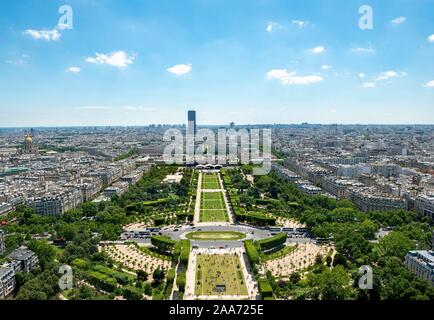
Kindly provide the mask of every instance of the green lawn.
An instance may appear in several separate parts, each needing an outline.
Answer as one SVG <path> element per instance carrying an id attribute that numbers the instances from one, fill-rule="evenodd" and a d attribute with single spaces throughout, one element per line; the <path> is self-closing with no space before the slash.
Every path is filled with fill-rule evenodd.
<path id="1" fill-rule="evenodd" d="M 221 189 L 218 178 L 217 174 L 213 173 L 214 174 L 203 174 L 202 177 L 202 189 L 209 190 Z"/>
<path id="2" fill-rule="evenodd" d="M 200 219 L 201 222 L 228 222 L 228 216 L 226 210 L 201 210 Z"/>
<path id="3" fill-rule="evenodd" d="M 203 254 L 197 256 L 196 267 L 196 276 L 195 295 L 208 295 L 212 296 L 221 295 L 246 295 L 248 294 L 244 276 L 242 271 L 240 262 L 237 255 L 207 255 Z M 219 287 L 221 291 L 215 290 Z"/>
<path id="4" fill-rule="evenodd" d="M 192 232 L 187 234 L 186 237 L 191 240 L 197 240 L 201 241 L 210 240 L 240 240 L 245 238 L 247 236 L 244 234 L 239 232 L 227 231 L 201 231 L 197 232 Z"/>
<path id="5" fill-rule="evenodd" d="M 225 221 L 225 222 L 229 221 L 226 209 L 224 204 L 223 195 L 221 192 L 203 192 L 201 196 L 201 207 L 200 222 L 214 222 Z"/>

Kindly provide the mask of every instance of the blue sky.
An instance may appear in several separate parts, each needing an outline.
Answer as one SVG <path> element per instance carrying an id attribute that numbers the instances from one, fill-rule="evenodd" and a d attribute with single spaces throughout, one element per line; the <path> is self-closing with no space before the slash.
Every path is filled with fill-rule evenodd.
<path id="1" fill-rule="evenodd" d="M 0 126 L 143 125 L 154 123 L 186 123 L 186 110 L 192 108 L 198 111 L 198 122 L 202 124 L 251 123 L 434 123 L 434 0 L 380 0 L 376 1 L 318 0 L 292 1 L 284 0 L 76 0 L 19 0 L 2 2 L 0 13 Z M 65 3 L 73 8 L 73 30 L 60 29 L 58 8 Z M 359 29 L 359 6 L 369 4 L 373 10 L 373 30 Z"/>

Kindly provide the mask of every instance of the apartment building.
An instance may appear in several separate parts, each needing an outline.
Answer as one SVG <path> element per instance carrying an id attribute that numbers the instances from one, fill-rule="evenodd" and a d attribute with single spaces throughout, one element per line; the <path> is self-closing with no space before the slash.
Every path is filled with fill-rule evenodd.
<path id="1" fill-rule="evenodd" d="M 272 170 L 277 173 L 277 175 L 283 179 L 288 180 L 286 181 L 294 182 L 300 179 L 301 179 L 301 177 L 292 171 L 291 171 L 288 169 L 281 166 L 278 166 L 273 164 L 272 166 Z"/>
<path id="2" fill-rule="evenodd" d="M 295 184 L 298 188 L 299 189 L 305 193 L 311 196 L 314 196 L 320 194 L 322 191 L 322 189 L 314 185 L 308 181 L 302 180 L 297 180 L 299 181 L 295 181 Z"/>
<path id="3" fill-rule="evenodd" d="M 353 201 L 358 209 L 365 212 L 380 211 L 385 211 L 399 209 L 407 210 L 407 204 L 406 200 L 386 194 L 379 193 L 375 191 L 368 188 L 353 188 L 348 191 L 348 196 L 349 200 Z"/>
<path id="4" fill-rule="evenodd" d="M 328 176 L 323 179 L 323 181 L 322 186 L 325 192 L 326 191 L 335 196 L 339 199 L 343 199 L 348 197 L 347 193 L 349 188 L 352 187 L 361 187 L 365 186 L 361 183 L 351 179 L 332 176 Z"/>
<path id="5" fill-rule="evenodd" d="M 13 211 L 14 209 L 14 205 L 12 203 L 0 202 L 0 216 L 2 215 L 6 215 L 8 213 Z"/>
<path id="6" fill-rule="evenodd" d="M 76 207 L 83 202 L 82 193 L 80 189 L 72 189 L 72 190 L 63 192 L 58 194 L 48 195 L 43 197 L 31 198 L 26 201 L 26 205 L 33 208 L 37 214 L 51 216 L 62 215 L 67 211 L 72 209 Z"/>
<path id="7" fill-rule="evenodd" d="M 9 267 L 0 267 L 0 300 L 3 300 L 9 296 L 13 293 L 16 287 L 15 277 L 15 273 L 13 269 Z"/>
<path id="8" fill-rule="evenodd" d="M 0 255 L 2 255 L 5 251 L 5 233 L 0 228 Z"/>
<path id="9" fill-rule="evenodd" d="M 93 177 L 95 178 L 86 178 L 82 180 L 82 183 L 80 187 L 82 193 L 83 201 L 83 202 L 87 202 L 92 200 L 102 189 L 103 185 L 102 179 L 98 177 Z"/>
<path id="10" fill-rule="evenodd" d="M 383 176 L 387 178 L 392 177 L 396 177 L 400 175 L 402 171 L 402 168 L 398 165 L 391 163 L 375 163 L 371 165 L 372 171 L 373 174 L 377 174 Z"/>
<path id="11" fill-rule="evenodd" d="M 13 269 L 15 273 L 20 272 L 28 273 L 35 269 L 39 268 L 39 258 L 34 252 L 23 246 L 14 250 L 13 252 L 9 254 L 5 259 L 9 261 L 8 265 Z"/>
<path id="12" fill-rule="evenodd" d="M 404 263 L 406 267 L 418 277 L 425 280 L 433 286 L 434 286 L 434 251 L 430 250 L 429 251 L 425 250 L 421 250 L 419 251 L 411 251 L 406 255 Z"/>
<path id="13" fill-rule="evenodd" d="M 415 203 L 415 207 L 416 211 L 420 213 L 428 216 L 432 218 L 434 218 L 434 194 L 429 194 L 431 195 L 421 195 L 416 198 Z"/>

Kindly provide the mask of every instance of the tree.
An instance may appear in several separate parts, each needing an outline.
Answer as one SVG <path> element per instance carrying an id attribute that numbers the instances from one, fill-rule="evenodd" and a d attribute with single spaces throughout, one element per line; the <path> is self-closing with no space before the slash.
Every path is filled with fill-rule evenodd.
<path id="1" fill-rule="evenodd" d="M 164 269 L 161 269 L 159 265 L 154 271 L 153 274 L 154 283 L 157 285 L 161 283 L 164 279 L 165 275 L 165 273 Z"/>
<path id="2" fill-rule="evenodd" d="M 147 272 L 143 270 L 139 270 L 138 272 L 137 270 L 137 280 L 140 281 L 147 281 L 149 276 Z"/>
<path id="3" fill-rule="evenodd" d="M 378 227 L 376 223 L 369 219 L 367 219 L 363 221 L 360 227 L 361 231 L 365 238 L 369 240 L 373 240 L 378 230 Z"/>
<path id="4" fill-rule="evenodd" d="M 53 298 L 58 294 L 59 290 L 58 284 L 59 278 L 57 274 L 58 267 L 54 265 L 50 265 L 47 269 L 40 273 L 35 277 L 27 281 L 19 290 L 16 297 L 17 300 L 45 300 Z"/>
<path id="5" fill-rule="evenodd" d="M 56 255 L 56 252 L 53 246 L 49 244 L 45 241 L 39 240 L 31 240 L 28 246 L 28 248 L 34 252 L 38 256 L 40 263 L 42 269 L 45 270 L 49 264 L 53 262 Z"/>
<path id="6" fill-rule="evenodd" d="M 152 287 L 150 283 L 148 282 L 146 282 L 144 286 L 144 291 L 145 295 L 150 296 L 152 295 Z"/>
<path id="7" fill-rule="evenodd" d="M 95 216 L 98 212 L 98 205 L 94 203 L 90 202 L 85 202 L 87 203 L 82 204 L 81 208 L 84 215 L 88 217 L 90 217 Z M 103 211 L 104 209 L 100 210 Z"/>
<path id="8" fill-rule="evenodd" d="M 83 285 L 81 286 L 80 286 L 78 295 L 79 299 L 86 300 L 87 300 L 91 299 L 94 295 L 94 290 L 88 286 L 87 285 Z"/>
<path id="9" fill-rule="evenodd" d="M 350 279 L 348 275 L 342 266 L 338 266 L 333 269 L 326 269 L 320 274 L 311 274 L 308 276 L 310 285 L 318 288 L 319 295 L 322 300 L 342 300 L 349 299 L 352 295 L 353 291 L 350 284 Z"/>
<path id="10" fill-rule="evenodd" d="M 130 300 L 142 300 L 143 298 L 143 294 L 141 289 L 132 286 L 128 286 L 123 289 L 123 295 L 125 299 Z"/>
<path id="11" fill-rule="evenodd" d="M 377 270 L 374 270 L 374 275 L 378 274 L 381 279 L 380 284 L 381 282 L 380 293 L 381 299 L 390 300 L 430 300 L 434 299 L 434 288 L 425 281 L 418 278 L 404 267 L 399 257 L 386 257 L 379 260 L 383 267 Z"/>
<path id="12" fill-rule="evenodd" d="M 334 258 L 334 260 L 333 262 L 335 266 L 342 265 L 340 266 L 346 267 L 347 265 L 347 260 L 343 254 L 337 253 Z"/>
<path id="13" fill-rule="evenodd" d="M 301 280 L 301 277 L 299 273 L 298 272 L 294 272 L 296 273 L 292 273 L 290 276 L 290 279 L 291 283 L 296 284 Z"/>
<path id="14" fill-rule="evenodd" d="M 331 256 L 329 254 L 326 258 L 326 263 L 328 267 L 330 267 L 332 263 L 333 260 Z"/>
<path id="15" fill-rule="evenodd" d="M 186 272 L 184 271 L 180 273 L 179 273 L 177 277 L 176 283 L 178 287 L 181 292 L 184 292 L 186 283 Z"/>
<path id="16" fill-rule="evenodd" d="M 394 231 L 382 238 L 379 243 L 379 248 L 381 253 L 386 256 L 396 256 L 402 260 L 405 256 L 414 246 L 412 242 L 403 232 Z"/>

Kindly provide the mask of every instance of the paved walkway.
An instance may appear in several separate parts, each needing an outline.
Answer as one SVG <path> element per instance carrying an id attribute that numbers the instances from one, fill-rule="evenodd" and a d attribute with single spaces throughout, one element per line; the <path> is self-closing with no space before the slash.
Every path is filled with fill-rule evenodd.
<path id="1" fill-rule="evenodd" d="M 197 188 L 196 200 L 195 207 L 193 223 L 196 224 L 200 222 L 201 201 L 202 185 L 202 172 L 199 172 Z"/>
<path id="2" fill-rule="evenodd" d="M 223 181 L 220 173 L 218 173 L 218 177 L 219 181 L 223 194 L 223 196 L 229 221 L 230 224 L 234 224 L 234 216 L 230 206 L 228 197 L 227 192 L 223 184 Z"/>

